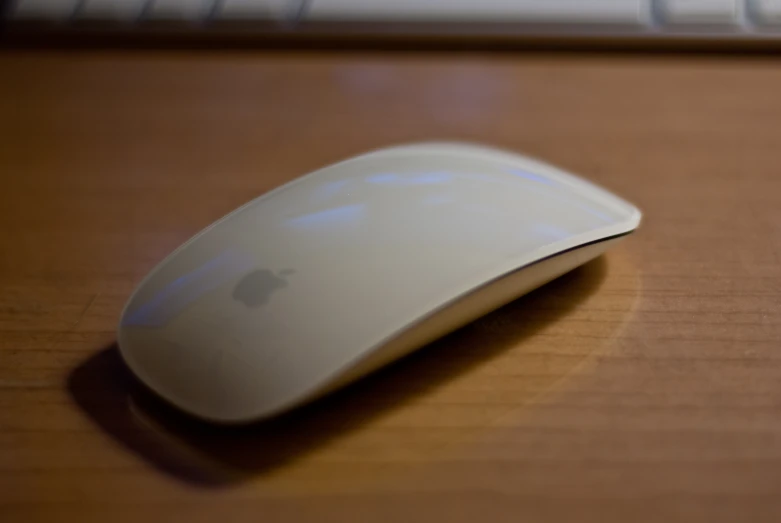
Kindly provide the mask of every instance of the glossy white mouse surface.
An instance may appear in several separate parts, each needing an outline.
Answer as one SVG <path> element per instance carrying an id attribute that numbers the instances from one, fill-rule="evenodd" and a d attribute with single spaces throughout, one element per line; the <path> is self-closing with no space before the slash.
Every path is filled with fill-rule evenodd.
<path id="1" fill-rule="evenodd" d="M 599 187 L 549 165 L 507 152 L 470 145 L 434 143 L 395 147 L 371 152 L 313 172 L 252 201 L 196 235 L 157 266 L 136 289 L 122 314 L 119 331 L 119 350 L 130 368 L 145 384 L 169 402 L 198 417 L 217 422 L 234 423 L 258 420 L 290 409 L 345 384 L 397 358 L 593 258 L 638 226 L 642 214 L 632 205 Z"/>

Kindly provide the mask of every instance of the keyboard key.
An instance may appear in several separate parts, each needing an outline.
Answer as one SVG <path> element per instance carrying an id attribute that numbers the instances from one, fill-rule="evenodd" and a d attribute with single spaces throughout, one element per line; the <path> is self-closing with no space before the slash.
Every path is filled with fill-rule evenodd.
<path id="1" fill-rule="evenodd" d="M 114 21 L 122 21 L 131 22 L 136 20 L 140 17 L 147 0 L 84 0 L 83 3 L 76 16 L 79 19 L 84 19 Z"/>
<path id="2" fill-rule="evenodd" d="M 670 24 L 699 25 L 732 25 L 738 23 L 738 0 L 660 0 L 660 11 L 665 22 Z"/>
<path id="3" fill-rule="evenodd" d="M 308 20 L 352 21 L 380 21 L 494 22 L 602 24 L 643 25 L 649 22 L 650 14 L 650 0 L 483 0 L 325 0 L 311 0 L 304 18 Z"/>
<path id="4" fill-rule="evenodd" d="M 59 21 L 64 21 L 73 16 L 77 6 L 78 0 L 18 0 L 12 4 L 11 11 L 11 17 L 15 19 L 22 20 Z"/>
<path id="5" fill-rule="evenodd" d="M 147 18 L 157 20 L 191 21 L 196 22 L 205 20 L 211 13 L 215 0 L 152 0 L 152 4 L 146 15 Z"/>
<path id="6" fill-rule="evenodd" d="M 750 10 L 757 22 L 764 25 L 781 25 L 781 0 L 753 0 L 750 6 Z"/>
<path id="7" fill-rule="evenodd" d="M 300 4 L 300 0 L 223 0 L 219 12 L 215 15 L 220 19 L 243 20 L 270 20 L 291 19 L 297 14 Z"/>

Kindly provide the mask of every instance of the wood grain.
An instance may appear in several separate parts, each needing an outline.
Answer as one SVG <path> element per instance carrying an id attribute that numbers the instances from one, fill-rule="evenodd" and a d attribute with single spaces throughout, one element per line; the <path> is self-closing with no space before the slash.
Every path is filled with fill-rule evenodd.
<path id="1" fill-rule="evenodd" d="M 781 515 L 781 265 L 778 258 L 781 227 L 781 69 L 774 58 L 577 55 L 252 52 L 6 52 L 0 55 L 0 455 L 0 521 L 21 521 L 297 521 L 464 521 L 691 522 L 778 521 Z M 281 419 L 241 430 L 218 430 L 184 419 L 139 388 L 116 356 L 114 328 L 122 305 L 139 279 L 179 243 L 236 206 L 302 173 L 371 148 L 422 139 L 469 139 L 529 153 L 589 177 L 637 203 L 647 215 L 641 231 L 609 254 L 350 388 Z"/>

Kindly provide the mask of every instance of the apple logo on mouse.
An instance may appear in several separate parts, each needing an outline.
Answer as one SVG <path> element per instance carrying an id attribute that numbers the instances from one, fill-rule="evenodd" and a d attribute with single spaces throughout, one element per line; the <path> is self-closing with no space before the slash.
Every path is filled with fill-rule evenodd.
<path id="1" fill-rule="evenodd" d="M 244 276 L 238 283 L 234 289 L 232 296 L 235 300 L 239 301 L 249 308 L 255 308 L 267 303 L 271 296 L 274 292 L 287 286 L 288 282 L 285 277 L 295 272 L 289 269 L 283 270 L 276 274 L 267 269 L 258 269 Z"/>

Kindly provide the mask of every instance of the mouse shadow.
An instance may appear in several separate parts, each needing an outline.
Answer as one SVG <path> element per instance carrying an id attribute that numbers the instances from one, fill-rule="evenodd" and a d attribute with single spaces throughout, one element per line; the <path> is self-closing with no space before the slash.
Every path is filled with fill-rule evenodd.
<path id="1" fill-rule="evenodd" d="M 121 359 L 115 343 L 89 358 L 70 373 L 67 382 L 68 391 L 83 412 L 112 438 L 159 470 L 185 482 L 204 487 L 224 487 L 273 470 L 299 459 L 336 438 L 358 429 L 383 413 L 398 408 L 446 382 L 483 364 L 564 316 L 598 288 L 607 274 L 607 260 L 602 256 L 378 371 L 324 398 L 273 419 L 237 427 L 216 426 L 191 418 L 159 399 L 134 377 Z M 477 323 L 490 325 L 490 329 L 475 328 Z"/>

